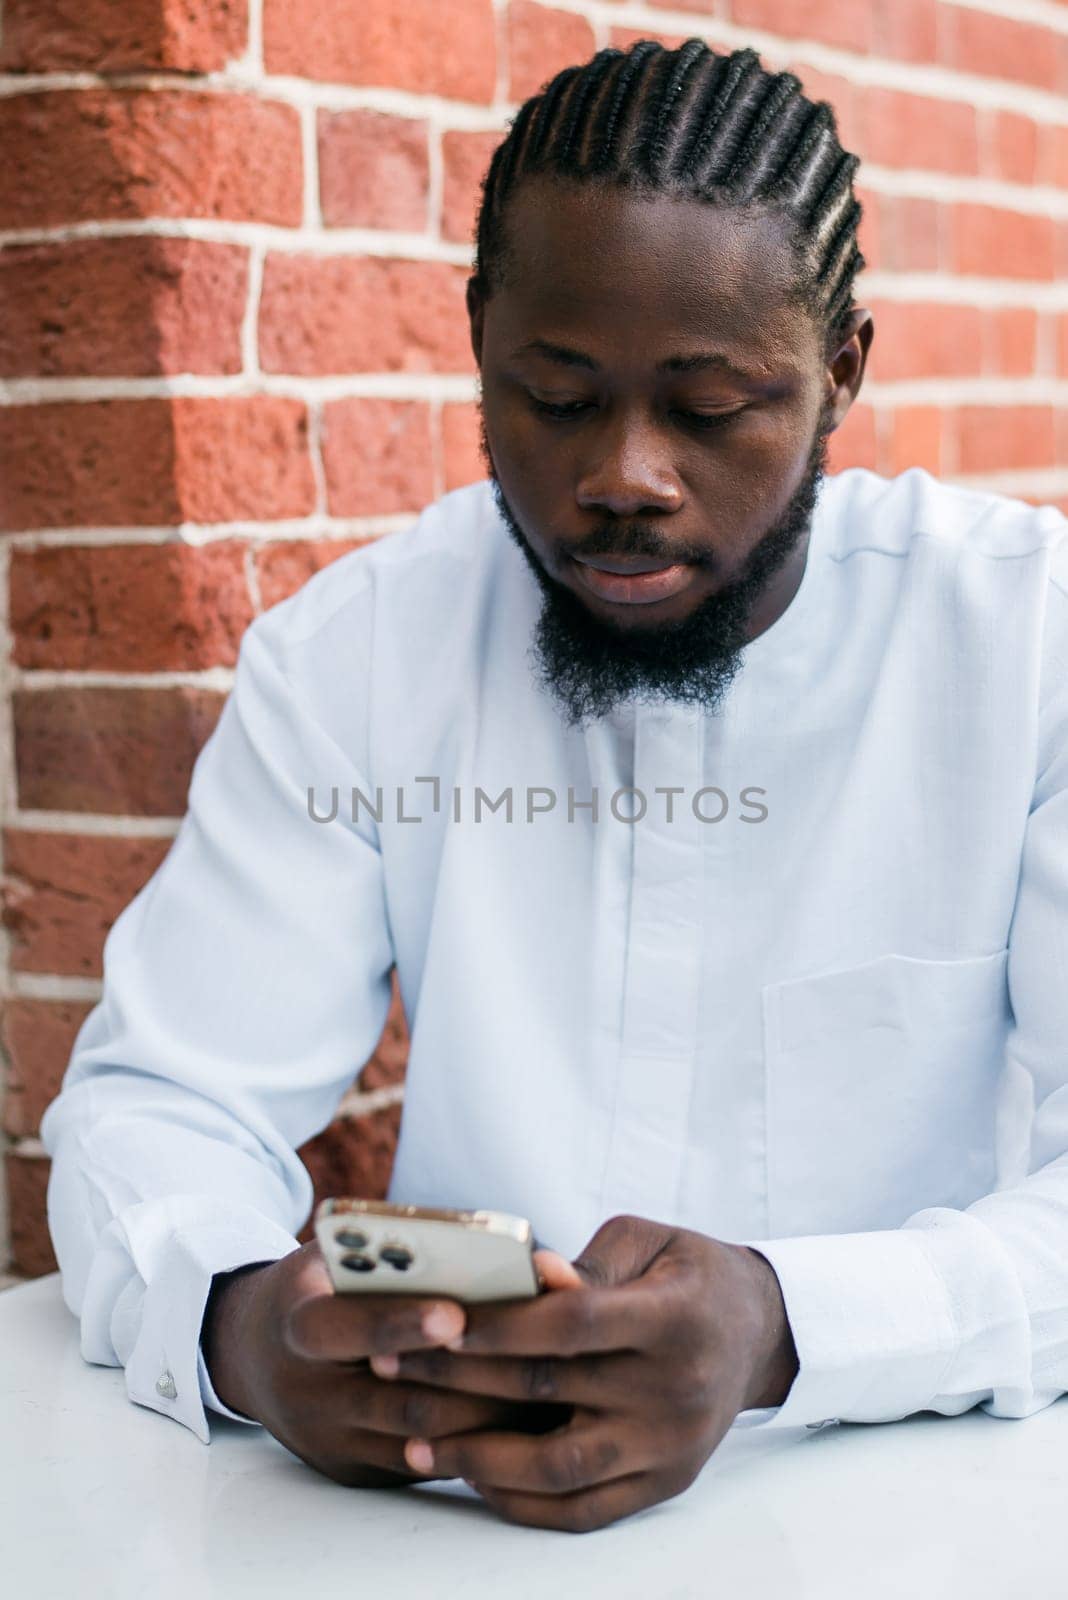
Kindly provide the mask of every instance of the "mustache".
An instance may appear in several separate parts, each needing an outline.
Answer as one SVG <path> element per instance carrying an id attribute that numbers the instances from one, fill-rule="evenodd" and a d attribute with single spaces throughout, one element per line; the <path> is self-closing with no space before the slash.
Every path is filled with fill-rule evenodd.
<path id="1" fill-rule="evenodd" d="M 667 542 L 652 523 L 637 520 L 619 521 L 605 521 L 599 524 L 580 546 L 563 546 L 571 557 L 588 558 L 598 557 L 646 559 L 658 562 L 704 565 L 708 562 L 708 548 L 683 547 Z"/>

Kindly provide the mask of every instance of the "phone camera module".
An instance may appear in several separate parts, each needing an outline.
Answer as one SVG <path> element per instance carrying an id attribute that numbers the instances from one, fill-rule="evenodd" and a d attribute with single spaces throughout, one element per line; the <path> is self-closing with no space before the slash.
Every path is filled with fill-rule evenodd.
<path id="1" fill-rule="evenodd" d="M 351 1271 L 359 1273 L 367 1273 L 375 1270 L 376 1264 L 374 1258 L 358 1253 L 351 1253 L 340 1257 L 340 1265 Z"/>
<path id="2" fill-rule="evenodd" d="M 413 1253 L 406 1247 L 402 1245 L 385 1245 L 380 1252 L 380 1259 L 398 1271 L 404 1272 L 410 1268 L 414 1259 Z"/>
<path id="3" fill-rule="evenodd" d="M 362 1251 L 367 1247 L 369 1241 L 364 1233 L 351 1229 L 341 1229 L 335 1235 L 335 1242 L 341 1247 L 347 1250 Z"/>

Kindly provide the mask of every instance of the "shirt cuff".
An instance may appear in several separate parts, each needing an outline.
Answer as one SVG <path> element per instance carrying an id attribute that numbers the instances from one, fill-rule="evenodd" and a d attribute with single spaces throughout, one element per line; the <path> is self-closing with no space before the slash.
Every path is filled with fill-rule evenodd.
<path id="1" fill-rule="evenodd" d="M 300 1246 L 298 1241 L 280 1224 L 250 1206 L 223 1204 L 205 1197 L 183 1196 L 145 1202 L 130 1207 L 108 1225 L 93 1265 L 82 1313 L 82 1352 L 87 1360 L 108 1360 L 113 1348 L 125 1370 L 128 1398 L 184 1424 L 206 1445 L 211 1441 L 205 1406 L 239 1421 L 253 1422 L 224 1406 L 213 1391 L 200 1345 L 201 1327 L 213 1276 L 243 1266 L 278 1260 Z M 119 1271 L 126 1280 L 116 1296 Z"/>
<path id="2" fill-rule="evenodd" d="M 746 1242 L 772 1265 L 779 1280 L 800 1366 L 783 1405 L 740 1414 L 736 1426 L 818 1427 L 839 1421 L 894 1421 L 925 1408 L 936 1394 L 957 1350 L 958 1334 L 949 1292 L 918 1231 L 890 1231 Z"/>

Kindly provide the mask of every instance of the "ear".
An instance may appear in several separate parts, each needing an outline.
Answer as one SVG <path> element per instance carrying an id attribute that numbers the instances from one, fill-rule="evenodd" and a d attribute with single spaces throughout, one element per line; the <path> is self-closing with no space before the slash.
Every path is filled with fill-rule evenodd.
<path id="1" fill-rule="evenodd" d="M 826 394 L 830 405 L 831 430 L 838 428 L 845 419 L 862 386 L 868 355 L 874 335 L 874 323 L 870 310 L 858 307 L 851 315 L 846 331 L 833 352 L 827 368 Z"/>
<path id="2" fill-rule="evenodd" d="M 476 364 L 481 371 L 481 353 L 484 323 L 485 301 L 478 280 L 473 276 L 467 280 L 466 293 L 466 301 L 470 327 L 471 344 Z"/>

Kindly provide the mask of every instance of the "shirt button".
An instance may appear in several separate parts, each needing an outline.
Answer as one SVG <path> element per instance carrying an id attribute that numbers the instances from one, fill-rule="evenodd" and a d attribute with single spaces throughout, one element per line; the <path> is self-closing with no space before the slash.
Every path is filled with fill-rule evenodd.
<path id="1" fill-rule="evenodd" d="M 805 1425 L 808 1430 L 818 1430 L 833 1425 L 836 1419 L 828 1418 L 821 1421 L 812 1423 Z"/>
<path id="2" fill-rule="evenodd" d="M 157 1381 L 156 1386 L 157 1393 L 162 1397 L 172 1400 L 177 1399 L 177 1389 L 172 1374 L 166 1370 Z"/>

